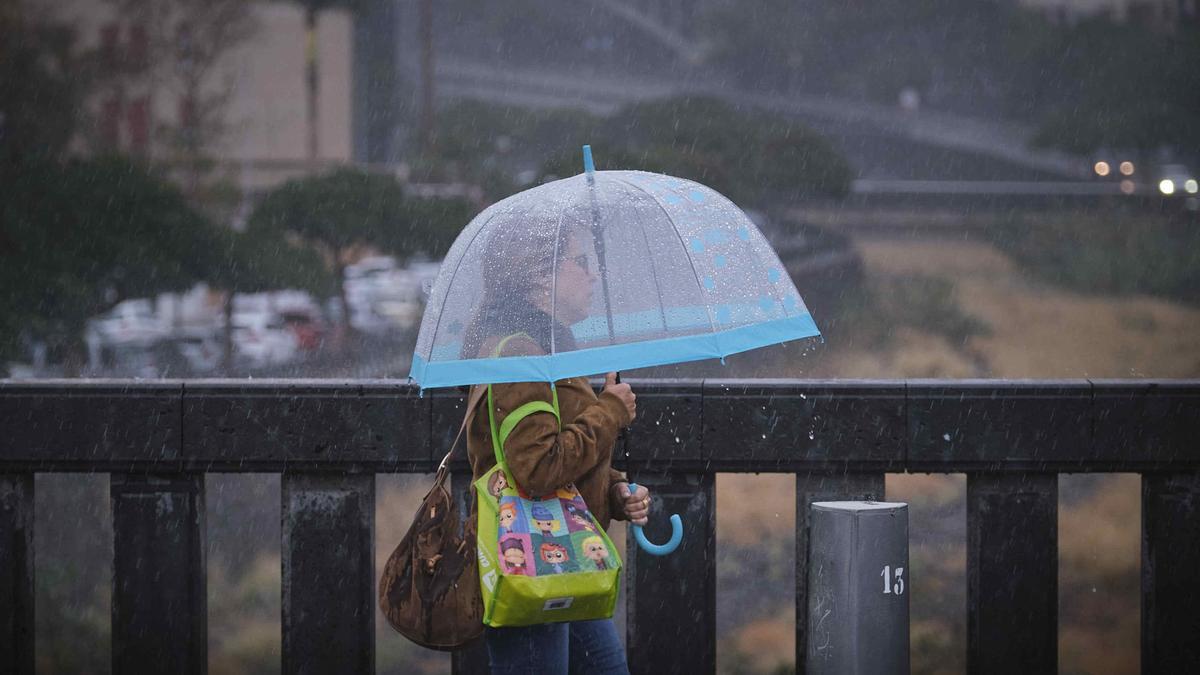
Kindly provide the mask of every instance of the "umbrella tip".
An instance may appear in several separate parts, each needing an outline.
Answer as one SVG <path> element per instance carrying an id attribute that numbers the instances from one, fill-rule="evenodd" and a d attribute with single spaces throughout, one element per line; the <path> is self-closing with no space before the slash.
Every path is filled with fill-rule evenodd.
<path id="1" fill-rule="evenodd" d="M 584 170 L 590 183 L 593 179 L 593 175 L 595 170 L 592 153 L 590 145 L 582 145 L 583 153 Z"/>

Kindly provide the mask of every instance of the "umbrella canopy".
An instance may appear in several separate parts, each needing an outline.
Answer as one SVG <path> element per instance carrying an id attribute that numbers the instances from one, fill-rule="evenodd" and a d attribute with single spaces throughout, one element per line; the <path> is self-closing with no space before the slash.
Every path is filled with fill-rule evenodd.
<path id="1" fill-rule="evenodd" d="M 737 206 L 717 192 L 691 180 L 638 171 L 600 171 L 544 184 L 500 201 L 475 217 L 454 242 L 434 283 L 422 322 L 410 375 L 423 388 L 499 382 L 540 381 L 726 356 L 762 346 L 820 335 L 810 314 L 775 252 L 751 220 Z M 524 332 L 542 345 L 537 355 L 497 357 L 489 350 L 497 338 Z"/>

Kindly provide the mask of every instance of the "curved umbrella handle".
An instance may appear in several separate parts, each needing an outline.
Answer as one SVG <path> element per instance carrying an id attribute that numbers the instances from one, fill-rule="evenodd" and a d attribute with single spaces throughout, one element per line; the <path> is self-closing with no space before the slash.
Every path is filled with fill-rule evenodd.
<path id="1" fill-rule="evenodd" d="M 681 542 L 683 531 L 681 519 L 678 514 L 672 514 L 670 520 L 672 527 L 672 534 L 668 542 L 660 545 L 651 543 L 644 535 L 642 525 L 633 525 L 634 536 L 641 549 L 652 555 L 661 556 L 673 553 Z M 637 484 L 630 482 L 629 487 L 632 494 L 637 488 Z"/>

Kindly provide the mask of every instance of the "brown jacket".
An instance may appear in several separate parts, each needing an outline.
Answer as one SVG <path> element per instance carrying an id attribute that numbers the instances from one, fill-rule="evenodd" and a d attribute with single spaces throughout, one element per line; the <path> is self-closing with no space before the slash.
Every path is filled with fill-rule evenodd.
<path id="1" fill-rule="evenodd" d="M 623 474 L 611 468 L 612 453 L 619 430 L 631 422 L 623 403 L 614 394 L 595 394 L 586 378 L 575 377 L 556 381 L 562 429 L 551 412 L 534 412 L 519 422 L 505 442 L 504 457 L 518 486 L 529 495 L 545 495 L 570 482 L 574 483 L 601 526 L 607 529 L 610 519 L 625 520 L 621 505 L 609 501 L 609 487 L 614 482 L 627 480 Z M 496 464 L 489 426 L 487 397 L 485 392 L 467 433 L 468 457 L 476 480 Z M 492 385 L 497 431 L 507 414 L 527 402 L 537 400 L 552 402 L 551 386 L 544 381 Z M 504 349 L 505 356 L 532 352 L 535 347 L 514 339 Z"/>

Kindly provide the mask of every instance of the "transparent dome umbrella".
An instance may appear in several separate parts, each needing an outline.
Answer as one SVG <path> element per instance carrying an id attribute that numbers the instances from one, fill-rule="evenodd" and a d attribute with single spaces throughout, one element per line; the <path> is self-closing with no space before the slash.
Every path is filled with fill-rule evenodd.
<path id="1" fill-rule="evenodd" d="M 585 173 L 529 189 L 492 205 L 473 219 L 453 243 L 434 282 L 420 328 L 409 377 L 424 388 L 526 381 L 552 382 L 569 377 L 714 358 L 820 334 L 801 297 L 773 249 L 746 214 L 718 192 L 690 180 L 640 171 L 594 171 L 585 147 Z M 543 347 L 540 355 L 493 356 L 491 349 L 498 338 L 525 332 Z"/>
<path id="2" fill-rule="evenodd" d="M 496 203 L 475 217 L 453 243 L 433 285 L 420 329 L 409 377 L 423 388 L 524 381 L 554 381 L 568 377 L 714 358 L 820 334 L 800 295 L 771 246 L 743 212 L 719 193 L 693 181 L 640 171 L 598 171 L 591 186 L 587 173 L 535 187 Z M 586 315 L 580 318 L 564 297 L 572 290 L 555 278 L 569 266 L 556 264 L 569 254 L 582 260 L 596 280 Z M 523 331 L 543 343 L 544 355 L 495 357 L 483 347 L 488 340 Z M 529 300 L 541 288 L 544 303 Z"/>

